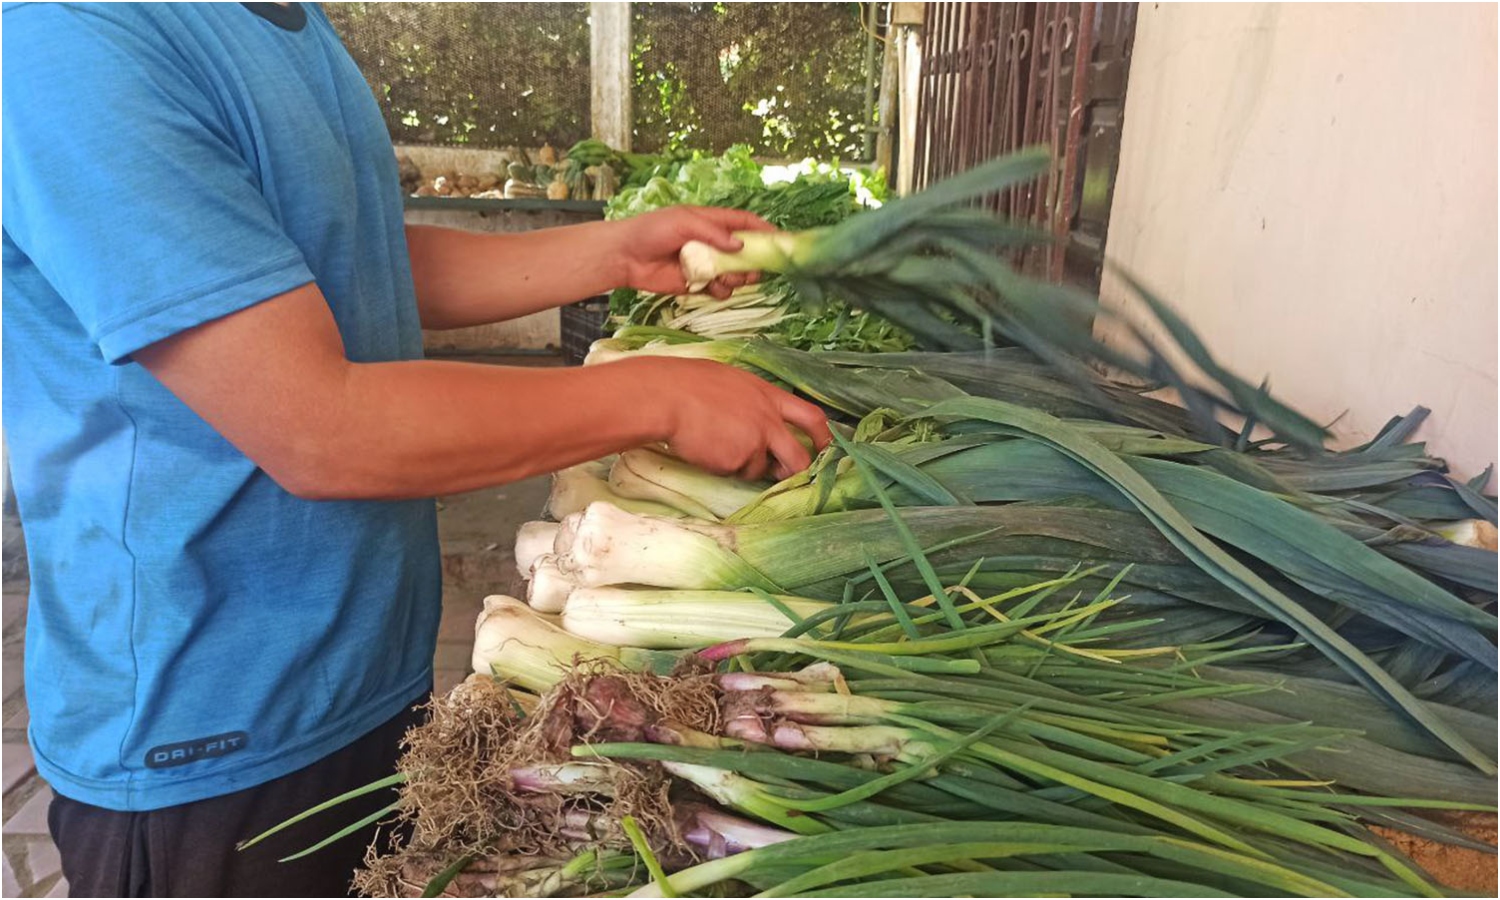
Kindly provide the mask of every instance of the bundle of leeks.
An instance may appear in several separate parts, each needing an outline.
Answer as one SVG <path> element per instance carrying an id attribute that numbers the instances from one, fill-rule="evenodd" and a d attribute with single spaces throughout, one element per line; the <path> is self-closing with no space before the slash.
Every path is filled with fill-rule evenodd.
<path id="1" fill-rule="evenodd" d="M 1489 520 L 1472 517 L 1488 500 L 1454 482 L 1410 483 L 1424 476 L 1443 478 L 1417 450 L 1387 439 L 1407 430 L 1401 425 L 1365 448 L 1298 466 L 1293 457 L 1246 453 L 1098 421 L 1067 421 L 1001 401 L 956 396 L 905 418 L 876 410 L 800 475 L 766 488 L 707 475 L 651 449 L 632 451 L 613 461 L 606 478 L 580 470 L 559 477 L 559 485 L 588 480 L 592 499 L 608 501 L 579 511 L 555 495 L 551 510 L 564 520 L 530 587 L 529 600 L 541 611 L 561 612 L 572 590 L 618 585 L 707 590 L 747 589 L 847 601 L 875 590 L 867 562 L 890 567 L 883 577 L 900 587 L 927 587 L 962 577 L 979 587 L 997 589 L 1063 572 L 1081 562 L 1132 566 L 1125 578 L 1134 601 L 1109 617 L 1164 617 L 1150 637 L 1180 644 L 1242 636 L 1253 642 L 1306 645 L 1259 662 L 1282 673 L 1357 684 L 1409 720 L 1440 751 L 1493 775 L 1493 753 L 1480 750 L 1420 702 L 1427 698 L 1492 716 L 1495 704 L 1495 551 L 1452 541 L 1462 529 L 1493 533 Z M 1448 505 L 1429 504 L 1429 513 L 1453 518 L 1414 519 L 1377 506 L 1369 483 L 1378 471 L 1406 482 L 1383 486 L 1394 494 L 1448 491 Z M 935 575 L 895 561 L 909 554 L 911 542 L 927 551 Z M 902 529 L 893 529 L 878 505 L 902 508 Z M 1322 479 L 1356 485 L 1359 499 Z M 518 561 L 525 572 L 532 555 L 518 547 Z M 1126 646 L 1136 634 L 1112 639 Z"/>

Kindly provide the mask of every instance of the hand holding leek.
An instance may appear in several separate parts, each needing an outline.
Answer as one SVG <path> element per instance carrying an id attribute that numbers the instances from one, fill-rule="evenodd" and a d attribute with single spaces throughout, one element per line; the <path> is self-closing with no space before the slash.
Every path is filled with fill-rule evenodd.
<path id="1" fill-rule="evenodd" d="M 663 402 L 668 418 L 665 441 L 672 455 L 711 473 L 753 481 L 769 476 L 781 479 L 808 468 L 813 456 L 792 431 L 793 426 L 812 439 L 815 452 L 831 442 L 826 416 L 821 409 L 737 368 L 703 360 L 670 360 L 681 365 L 650 376 L 645 393 L 646 402 Z"/>
<path id="2" fill-rule="evenodd" d="M 660 210 L 608 225 L 613 228 L 613 246 L 609 254 L 619 268 L 618 285 L 656 293 L 675 294 L 687 293 L 687 288 L 679 263 L 679 253 L 688 245 L 700 245 L 731 253 L 742 250 L 742 236 L 774 232 L 773 226 L 754 214 L 742 210 L 684 206 Z M 727 298 L 733 289 L 757 280 L 755 269 L 741 268 L 717 274 L 695 286 L 693 290 L 704 290 L 720 299 Z"/>

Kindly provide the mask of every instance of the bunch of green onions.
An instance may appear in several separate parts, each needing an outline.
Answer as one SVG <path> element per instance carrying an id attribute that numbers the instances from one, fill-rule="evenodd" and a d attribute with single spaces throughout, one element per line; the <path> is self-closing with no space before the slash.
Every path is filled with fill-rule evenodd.
<path id="1" fill-rule="evenodd" d="M 770 896 L 925 896 L 1029 890 L 1130 896 L 1441 895 L 1419 870 L 1356 824 L 1402 808 L 1480 809 L 1478 804 L 1431 796 L 1381 797 L 1332 786 L 1316 772 L 1322 760 L 1342 758 L 1346 731 L 1292 722 L 1259 727 L 1178 709 L 1183 704 L 1258 696 L 1268 687 L 1205 679 L 1202 667 L 1242 651 L 1232 647 L 1182 648 L 1141 658 L 1090 653 L 1100 613 L 1121 601 L 1106 594 L 1079 599 L 1066 610 L 1043 612 L 1047 599 L 1080 583 L 1082 571 L 998 596 L 863 605 L 853 618 L 826 603 L 742 594 L 795 624 L 785 636 L 691 641 L 698 653 L 667 653 L 579 639 L 514 601 L 488 604 L 527 624 L 501 639 L 491 620 L 482 623 L 475 663 L 543 695 L 527 717 L 555 750 L 511 767 L 508 784 L 517 798 L 551 796 L 556 804 L 555 835 L 577 854 L 572 861 L 499 836 L 488 850 L 446 861 L 540 856 L 543 860 L 498 888 L 535 896 L 554 890 L 634 887 L 636 896 L 689 895 L 736 886 Z M 668 777 L 680 827 L 638 822 L 611 804 L 644 766 Z M 685 719 L 679 689 L 712 696 L 712 709 Z M 640 627 L 599 634 L 619 643 L 650 635 L 652 619 L 627 616 Z M 661 674 L 692 661 L 719 666 L 717 674 Z M 675 602 L 709 608 L 725 597 L 681 595 Z M 465 866 L 447 865 L 428 891 Z M 1068 687 L 1043 667 L 1071 672 Z M 967 625 L 950 627 L 947 606 Z"/>

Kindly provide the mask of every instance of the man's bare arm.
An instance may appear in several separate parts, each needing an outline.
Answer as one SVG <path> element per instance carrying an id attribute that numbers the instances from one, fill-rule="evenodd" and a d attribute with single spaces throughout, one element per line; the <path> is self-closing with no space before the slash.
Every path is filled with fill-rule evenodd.
<path id="1" fill-rule="evenodd" d="M 686 291 L 676 255 L 688 240 L 699 240 L 730 252 L 740 248 L 733 231 L 770 229 L 768 224 L 752 214 L 736 210 L 678 207 L 615 222 L 596 222 L 517 233 L 479 233 L 429 226 L 407 225 L 406 234 L 423 328 L 441 330 L 506 320 L 594 296 L 621 286 L 665 293 Z M 724 276 L 708 289 L 717 296 L 727 296 L 731 289 L 751 279 L 746 275 Z"/>
<path id="2" fill-rule="evenodd" d="M 510 482 L 651 442 L 667 441 L 676 455 L 714 471 L 752 477 L 798 471 L 811 460 L 788 427 L 792 423 L 822 445 L 829 439 L 822 411 L 740 371 L 713 362 L 646 358 L 583 368 L 529 369 L 427 360 L 379 363 L 350 363 L 330 311 L 317 286 L 312 283 L 237 313 L 184 332 L 137 352 L 133 357 L 289 492 L 311 499 L 392 499 L 432 496 Z"/>

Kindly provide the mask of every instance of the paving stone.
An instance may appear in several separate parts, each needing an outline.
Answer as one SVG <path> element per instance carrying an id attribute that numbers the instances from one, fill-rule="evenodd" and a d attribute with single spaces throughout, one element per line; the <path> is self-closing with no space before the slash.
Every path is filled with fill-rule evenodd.
<path id="1" fill-rule="evenodd" d="M 443 598 L 443 606 L 438 637 L 440 641 L 472 642 L 476 620 L 483 607 L 484 592 L 465 588 L 445 590 Z"/>
<path id="2" fill-rule="evenodd" d="M 434 668 L 438 670 L 467 670 L 471 666 L 473 651 L 473 643 L 471 635 L 468 640 L 458 641 L 439 641 L 434 659 Z"/>
<path id="3" fill-rule="evenodd" d="M 29 708 L 22 702 L 11 716 L 5 720 L 3 727 L 6 729 L 17 729 L 23 731 L 29 726 Z"/>
<path id="4" fill-rule="evenodd" d="M 20 629 L 24 622 L 27 609 L 27 589 L 12 590 L 8 584 L 0 598 L 0 608 L 3 608 L 3 615 L 0 615 L 0 621 L 3 621 L 3 630 L 6 635 L 12 634 L 13 629 Z"/>
<path id="5" fill-rule="evenodd" d="M 61 873 L 60 853 L 51 839 L 42 839 L 30 843 L 27 849 L 27 862 L 33 885 L 40 885 Z"/>
<path id="6" fill-rule="evenodd" d="M 48 835 L 47 812 L 53 795 L 50 787 L 44 787 L 31 796 L 18 812 L 4 823 L 4 829 L 9 835 Z"/>
<path id="7" fill-rule="evenodd" d="M 443 551 L 441 560 L 444 583 L 464 586 L 464 589 L 482 596 L 493 593 L 512 593 L 519 581 L 511 550 L 500 548 L 489 550 L 479 547 Z"/>
<path id="8" fill-rule="evenodd" d="M 11 865 L 9 858 L 0 853 L 0 865 L 3 865 L 3 897 L 17 897 L 21 895 L 21 888 Z"/>
<path id="9" fill-rule="evenodd" d="M 5 645 L 3 652 L 3 659 L 0 659 L 0 684 L 3 684 L 3 694 L 6 699 L 18 694 L 24 690 L 24 661 L 19 645 Z"/>
<path id="10" fill-rule="evenodd" d="M 30 746 L 25 743 L 6 743 L 0 751 L 3 756 L 3 793 L 8 793 L 25 778 L 36 770 Z"/>
<path id="11" fill-rule="evenodd" d="M 470 673 L 467 668 L 462 670 L 454 669 L 437 669 L 434 674 L 434 692 L 436 696 L 446 695 L 451 689 L 466 679 Z"/>
<path id="12" fill-rule="evenodd" d="M 49 898 L 64 898 L 69 896 L 68 891 L 68 885 L 66 879 L 60 878 L 57 883 L 52 888 L 45 896 Z"/>

